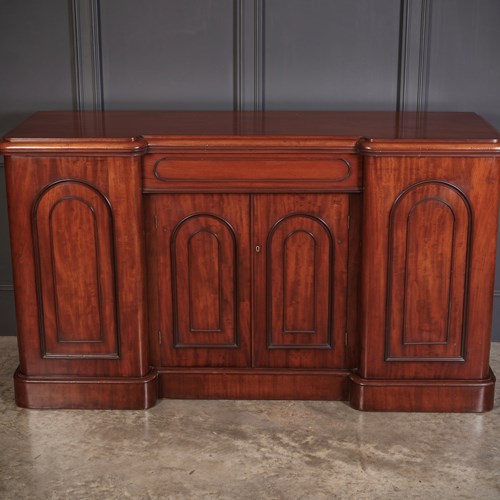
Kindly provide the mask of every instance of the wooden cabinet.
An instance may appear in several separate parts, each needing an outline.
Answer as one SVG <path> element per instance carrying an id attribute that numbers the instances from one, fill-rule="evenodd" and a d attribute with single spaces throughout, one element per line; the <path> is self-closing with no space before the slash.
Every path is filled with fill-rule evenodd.
<path id="1" fill-rule="evenodd" d="M 194 195 L 153 195 L 148 203 L 153 224 L 150 242 L 151 254 L 156 256 L 149 261 L 151 280 L 156 280 L 152 300 L 158 302 L 157 309 L 150 316 L 152 327 L 158 333 L 161 367 L 238 367 L 345 368 L 345 355 L 348 229 L 348 197 L 344 195 L 318 194 L 310 195 L 280 195 L 198 194 Z"/>
<path id="2" fill-rule="evenodd" d="M 499 133 L 477 116 L 467 113 L 204 113 L 148 112 L 72 113 L 38 113 L 7 136 L 0 146 L 5 156 L 20 358 L 15 378 L 16 403 L 31 408 L 148 408 L 160 397 L 192 398 L 345 399 L 361 410 L 417 411 L 484 411 L 492 408 L 495 379 L 488 365 L 500 177 Z"/>

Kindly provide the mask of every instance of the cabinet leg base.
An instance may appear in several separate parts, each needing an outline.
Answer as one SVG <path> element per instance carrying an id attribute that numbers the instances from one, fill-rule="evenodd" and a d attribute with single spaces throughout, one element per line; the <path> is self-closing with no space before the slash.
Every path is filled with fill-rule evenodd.
<path id="1" fill-rule="evenodd" d="M 350 378 L 350 389 L 349 400 L 352 407 L 359 410 L 370 411 L 435 412 L 484 412 L 493 409 L 495 377 L 490 368 L 489 377 L 483 380 L 397 380 L 365 379 L 353 374 Z"/>
<path id="2" fill-rule="evenodd" d="M 491 370 L 486 380 L 377 380 L 364 379 L 347 371 L 315 372 L 268 370 L 251 371 L 245 370 L 197 370 L 167 369 L 153 370 L 143 377 L 82 377 L 56 376 L 40 377 L 26 376 L 17 369 L 14 375 L 16 403 L 20 407 L 34 409 L 146 409 L 152 407 L 159 398 L 206 399 L 279 399 L 312 400 L 347 400 L 354 409 L 365 411 L 438 412 L 484 412 L 493 409 L 495 377 Z"/>
<path id="3" fill-rule="evenodd" d="M 16 403 L 19 407 L 34 409 L 146 409 L 152 407 L 157 399 L 157 371 L 153 370 L 143 377 L 87 377 L 53 376 L 46 377 L 38 376 L 27 376 L 21 373 L 18 368 L 14 375 L 14 380 Z"/>

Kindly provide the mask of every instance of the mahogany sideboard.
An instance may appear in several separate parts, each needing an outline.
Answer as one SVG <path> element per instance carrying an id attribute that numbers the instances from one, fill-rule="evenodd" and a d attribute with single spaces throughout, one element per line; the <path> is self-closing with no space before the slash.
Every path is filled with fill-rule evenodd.
<path id="1" fill-rule="evenodd" d="M 489 367 L 490 337 L 499 194 L 500 147 L 499 132 L 473 113 L 309 112 L 112 112 L 98 113 L 44 112 L 35 114 L 4 138 L 0 150 L 4 154 L 16 304 L 20 364 L 14 376 L 16 401 L 20 407 L 140 409 L 151 407 L 158 398 L 218 398 L 343 400 L 359 410 L 481 412 L 493 407 L 495 378 Z"/>

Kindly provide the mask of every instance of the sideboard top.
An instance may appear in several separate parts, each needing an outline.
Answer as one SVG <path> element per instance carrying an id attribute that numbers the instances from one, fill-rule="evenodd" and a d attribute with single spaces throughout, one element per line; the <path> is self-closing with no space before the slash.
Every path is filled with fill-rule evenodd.
<path id="1" fill-rule="evenodd" d="M 279 147 L 331 147 L 362 152 L 367 154 L 412 148 L 450 149 L 500 154 L 500 133 L 475 113 L 451 112 L 402 113 L 390 112 L 298 112 L 286 111 L 246 112 L 133 111 L 85 112 L 37 112 L 6 135 L 0 149 L 3 154 L 11 154 L 44 151 L 84 151 L 100 150 L 115 153 L 140 153 L 148 149 L 183 145 L 198 146 L 239 146 L 243 145 Z"/>

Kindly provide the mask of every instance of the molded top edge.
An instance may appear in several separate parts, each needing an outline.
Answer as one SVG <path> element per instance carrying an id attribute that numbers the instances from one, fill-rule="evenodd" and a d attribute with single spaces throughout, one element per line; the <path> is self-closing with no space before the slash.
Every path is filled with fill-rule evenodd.
<path id="1" fill-rule="evenodd" d="M 141 137 L 123 138 L 83 138 L 79 137 L 73 138 L 44 138 L 6 137 L 4 142 L 0 142 L 0 153 L 7 155 L 13 153 L 26 153 L 26 154 L 38 152 L 69 153 L 83 153 L 90 152 L 106 154 L 139 154 L 147 150 L 148 144 L 146 140 Z"/>
<path id="2" fill-rule="evenodd" d="M 42 151 L 138 154 L 148 147 L 153 148 L 184 146 L 191 147 L 310 147 L 322 147 L 357 150 L 364 154 L 382 153 L 391 150 L 415 150 L 424 149 L 473 151 L 492 154 L 499 152 L 500 133 L 477 114 L 458 112 L 366 112 L 268 111 L 264 112 L 192 111 L 143 111 L 77 112 L 37 112 L 5 136 L 4 142 L 0 144 L 0 152 L 7 154 Z"/>

